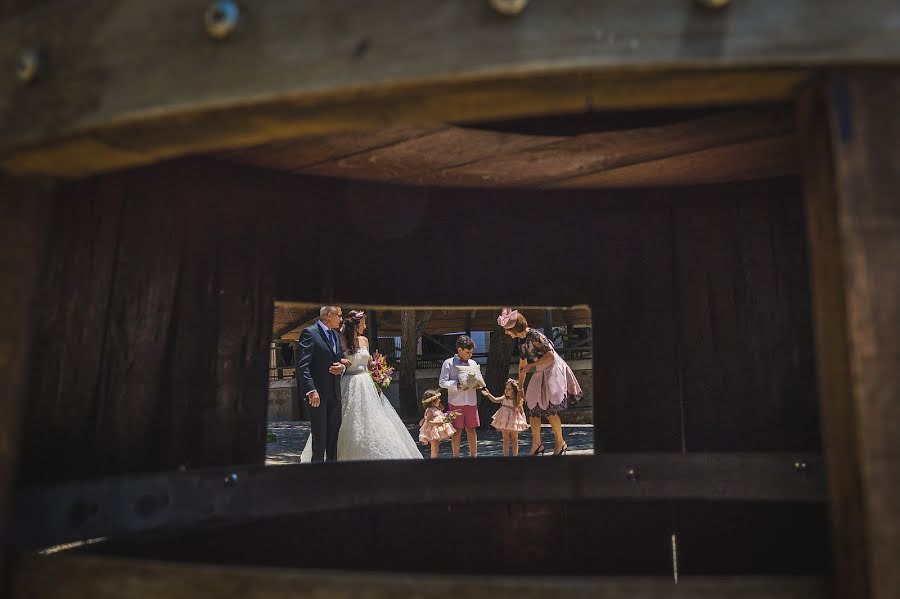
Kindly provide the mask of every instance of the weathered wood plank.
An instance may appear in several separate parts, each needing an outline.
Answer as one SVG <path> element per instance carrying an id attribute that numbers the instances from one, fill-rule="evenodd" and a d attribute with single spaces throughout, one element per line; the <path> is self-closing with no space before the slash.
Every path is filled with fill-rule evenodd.
<path id="1" fill-rule="evenodd" d="M 900 137 L 900 70 L 853 70 L 829 79 L 828 90 L 831 149 L 834 159 L 833 190 L 827 168 L 810 161 L 808 202 L 812 235 L 815 295 L 823 395 L 823 419 L 833 501 L 832 518 L 836 541 L 836 560 L 848 560 L 841 589 L 846 596 L 895 597 L 900 593 L 900 514 L 900 441 L 895 428 L 900 419 L 900 303 L 900 208 L 895 192 L 900 184 L 900 161 L 894 149 Z M 828 157 L 828 144 L 812 120 L 809 129 L 818 160 Z"/>
<path id="2" fill-rule="evenodd" d="M 311 136 L 254 146 L 240 150 L 232 150 L 216 153 L 214 157 L 283 171 L 298 172 L 315 167 L 323 163 L 328 164 L 369 152 L 433 135 L 448 127 L 397 127 L 395 128 L 363 131 L 325 136 Z"/>
<path id="3" fill-rule="evenodd" d="M 781 180 L 744 188 L 733 186 L 729 202 L 701 190 L 672 192 L 668 197 L 681 197 L 674 204 L 675 284 L 680 366 L 680 384 L 684 397 L 686 445 L 687 451 L 818 451 L 819 438 L 809 319 L 799 314 L 790 324 L 780 314 L 805 297 L 804 246 L 791 245 L 791 239 L 804 239 L 801 188 L 795 180 Z M 791 249 L 782 254 L 775 250 L 786 245 Z M 782 284 L 783 279 L 794 280 L 793 284 Z"/>
<path id="4" fill-rule="evenodd" d="M 603 174 L 594 180 L 591 175 L 639 164 L 638 172 L 628 181 L 621 170 L 607 185 L 658 186 L 666 182 L 657 175 L 660 168 L 655 161 L 765 137 L 782 135 L 793 130 L 790 112 L 778 106 L 738 111 L 651 127 L 579 135 L 532 148 L 510 151 L 499 148 L 488 158 L 457 167 L 423 175 L 411 182 L 436 185 L 578 187 L 604 186 Z M 698 172 L 695 166 L 681 170 L 678 184 L 687 185 L 708 182 L 711 178 L 708 173 Z M 752 156 L 745 156 L 741 162 L 747 162 Z M 789 169 L 791 161 L 788 156 L 785 161 Z M 723 179 L 726 175 L 722 172 L 717 179 Z"/>
<path id="5" fill-rule="evenodd" d="M 103 404 L 100 382 L 104 370 L 103 349 L 108 340 L 108 311 L 121 225 L 123 182 L 121 178 L 111 177 L 102 186 L 90 181 L 77 185 L 67 184 L 59 186 L 53 201 L 47 257 L 41 273 L 32 334 L 38 343 L 29 372 L 29 396 L 24 425 L 27 436 L 22 448 L 22 481 L 37 476 L 39 472 L 65 472 L 76 477 L 82 467 L 96 455 L 103 456 L 92 435 L 99 423 L 94 421 L 93 414 Z M 42 448 L 48 448 L 50 453 L 42 456 Z"/>
<path id="6" fill-rule="evenodd" d="M 302 465 L 276 467 L 244 466 L 77 482 L 25 489 L 16 495 L 9 541 L 18 548 L 40 548 L 83 538 L 114 537 L 141 532 L 185 529 L 208 524 L 242 522 L 327 509 L 349 509 L 391 504 L 427 504 L 439 499 L 444 502 L 529 502 L 610 499 L 651 500 L 693 499 L 772 502 L 816 502 L 824 500 L 824 471 L 816 454 L 656 454 L 624 453 L 569 458 L 563 463 L 544 459 L 502 461 L 489 459 L 429 462 L 401 461 L 336 463 L 326 467 Z M 801 472 L 795 468 L 796 461 L 808 464 Z M 634 481 L 627 476 L 628 468 L 635 471 Z M 469 482 L 460 486 L 460 476 Z"/>
<path id="7" fill-rule="evenodd" d="M 592 300 L 595 391 L 594 413 L 595 435 L 595 451 L 680 451 L 682 447 L 678 376 L 674 314 L 672 264 L 673 258 L 671 209 L 663 203 L 645 201 L 642 205 L 623 201 L 621 205 L 596 212 L 592 217 Z"/>
<path id="8" fill-rule="evenodd" d="M 811 294 L 817 358 L 823 452 L 826 464 L 836 596 L 844 598 L 868 597 L 867 548 L 862 494 L 861 457 L 858 408 L 853 400 L 850 369 L 851 359 L 847 328 L 846 277 L 842 254 L 843 242 L 838 223 L 838 200 L 833 164 L 832 139 L 824 89 L 809 90 L 802 99 L 799 112 L 799 123 L 807 151 L 804 155 L 804 187 L 810 249 Z"/>
<path id="9" fill-rule="evenodd" d="M 288 143 L 274 143 L 222 154 L 228 160 L 305 174 L 426 186 L 517 187 L 630 187 L 679 186 L 776 176 L 800 171 L 792 145 L 793 115 L 789 105 L 730 111 L 662 125 L 575 135 L 538 135 L 454 127 L 424 133 L 421 129 L 386 130 L 382 135 L 335 136 L 333 145 L 325 137 Z M 322 145 L 329 145 L 334 152 L 323 160 Z M 386 142 L 370 149 L 375 140 Z"/>
<path id="10" fill-rule="evenodd" d="M 22 482 L 27 483 L 217 464 L 262 462 L 264 449 L 266 375 L 275 282 L 274 241 L 265 218 L 247 219 L 248 215 L 272 202 L 281 202 L 291 190 L 278 175 L 242 167 L 209 161 L 188 161 L 144 170 L 120 173 L 63 186 L 55 198 L 52 242 L 36 309 L 35 337 L 42 340 L 29 373 L 31 386 L 25 424 L 28 437 L 22 449 Z M 249 196 L 259 198 L 255 204 L 246 203 Z"/>
<path id="11" fill-rule="evenodd" d="M 651 0 L 636 7 L 576 0 L 534 4 L 517 19 L 500 18 L 479 1 L 425 2 L 394 0 L 363 8 L 349 1 L 271 2 L 244 8 L 244 26 L 230 39 L 215 43 L 204 35 L 201 20 L 206 1 L 116 2 L 93 0 L 87 3 L 62 2 L 0 24 L 0 54 L 13 57 L 24 48 L 39 46 L 48 58 L 36 84 L 25 87 L 11 76 L 0 81 L 0 136 L 4 167 L 15 172 L 36 171 L 79 176 L 184 154 L 312 134 L 380 127 L 397 123 L 424 124 L 620 106 L 687 105 L 788 99 L 807 68 L 835 62 L 887 62 L 900 60 L 896 4 L 889 0 L 870 0 L 861 8 L 839 0 L 794 2 L 789 5 L 772 0 L 755 0 L 733 4 L 723 12 L 696 10 L 693 3 Z M 779 71 L 756 71 L 756 67 L 786 67 Z"/>
<path id="12" fill-rule="evenodd" d="M 488 596 L 498 599 L 537 599 L 551 595 L 571 597 L 622 599 L 710 599 L 724 597 L 735 599 L 824 599 L 830 595 L 826 579 L 811 577 L 686 577 L 675 584 L 667 577 L 600 577 L 568 578 L 414 575 L 331 572 L 164 563 L 116 558 L 72 555 L 48 558 L 27 557 L 20 561 L 14 574 L 14 599 L 105 597 L 127 598 L 164 597 L 175 599 L 271 599 L 368 596 L 373 598 L 419 595 L 437 598 L 465 599 Z"/>
<path id="13" fill-rule="evenodd" d="M 566 179 L 558 183 L 552 183 L 550 187 L 574 188 L 597 187 L 671 187 L 735 182 L 771 178 L 797 173 L 795 140 L 793 134 L 752 140 L 638 163 Z"/>
<path id="14" fill-rule="evenodd" d="M 5 539 L 9 498 L 20 456 L 21 431 L 27 384 L 27 366 L 33 341 L 31 326 L 34 300 L 48 233 L 50 189 L 31 182 L 11 180 L 0 175 L 0 539 Z M 6 543 L 0 543 L 0 580 L 5 580 L 5 558 Z"/>
<path id="15" fill-rule="evenodd" d="M 387 181 L 420 185 L 431 185 L 439 183 L 430 179 L 429 174 L 435 172 L 478 161 L 501 154 L 514 154 L 561 141 L 560 137 L 546 136 L 531 136 L 489 131 L 448 127 L 431 134 L 392 144 L 386 147 L 323 163 L 314 167 L 301 169 L 305 174 Z"/>

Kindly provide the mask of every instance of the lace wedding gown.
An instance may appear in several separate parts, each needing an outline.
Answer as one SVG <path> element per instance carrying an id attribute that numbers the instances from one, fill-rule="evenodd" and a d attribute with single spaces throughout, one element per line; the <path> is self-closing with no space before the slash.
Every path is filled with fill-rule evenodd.
<path id="1" fill-rule="evenodd" d="M 355 355 L 348 356 L 352 363 L 341 378 L 342 410 L 342 421 L 337 443 L 337 460 L 423 459 L 416 443 L 387 398 L 378 391 L 368 372 L 369 352 L 364 348 L 359 348 Z M 301 455 L 301 462 L 310 462 L 312 457 L 312 439 L 311 434 Z"/>

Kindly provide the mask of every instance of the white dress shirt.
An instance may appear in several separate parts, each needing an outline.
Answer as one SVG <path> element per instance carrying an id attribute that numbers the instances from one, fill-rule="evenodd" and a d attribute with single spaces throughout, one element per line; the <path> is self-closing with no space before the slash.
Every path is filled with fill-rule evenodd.
<path id="1" fill-rule="evenodd" d="M 463 406 L 477 406 L 477 393 L 476 389 L 459 390 L 458 383 L 459 370 L 456 365 L 464 365 L 457 355 L 456 355 L 445 360 L 442 366 L 439 381 L 439 386 L 448 390 L 448 402 L 450 405 Z M 475 360 L 470 360 L 465 364 L 472 364 Z"/>

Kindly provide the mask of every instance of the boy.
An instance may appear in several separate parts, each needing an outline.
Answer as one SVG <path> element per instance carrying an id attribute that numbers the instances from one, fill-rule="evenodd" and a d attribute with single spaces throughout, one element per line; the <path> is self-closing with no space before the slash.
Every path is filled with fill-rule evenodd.
<path id="1" fill-rule="evenodd" d="M 458 381 L 459 373 L 458 366 L 472 364 L 472 356 L 476 345 L 468 335 L 461 335 L 456 342 L 456 355 L 444 361 L 439 380 L 439 386 L 448 390 L 448 402 L 450 411 L 457 411 L 462 414 L 453 421 L 453 425 L 456 431 L 451 440 L 452 453 L 454 458 L 459 458 L 462 429 L 466 430 L 468 446 L 472 458 L 477 457 L 477 443 L 476 428 L 480 423 L 477 405 L 477 393 L 474 387 L 460 391 Z"/>

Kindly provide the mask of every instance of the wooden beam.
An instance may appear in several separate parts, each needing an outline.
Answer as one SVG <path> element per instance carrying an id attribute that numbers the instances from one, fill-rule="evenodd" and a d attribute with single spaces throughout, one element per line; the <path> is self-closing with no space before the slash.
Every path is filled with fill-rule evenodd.
<path id="1" fill-rule="evenodd" d="M 272 144 L 229 153 L 232 160 L 309 174 L 415 185 L 528 187 L 593 186 L 606 183 L 603 173 L 628 167 L 635 172 L 630 186 L 658 186 L 660 164 L 684 155 L 697 154 L 714 158 L 681 170 L 676 181 L 688 185 L 713 179 L 724 180 L 737 168 L 733 165 L 735 148 L 748 147 L 738 161 L 741 171 L 764 177 L 769 170 L 778 175 L 787 171 L 799 173 L 799 166 L 790 147 L 779 153 L 776 148 L 761 156 L 753 152 L 749 142 L 783 138 L 794 131 L 794 116 L 789 106 L 778 105 L 728 111 L 666 124 L 567 136 L 540 135 L 451 127 L 426 135 L 410 130 L 411 139 L 396 138 L 393 143 L 320 162 L 312 167 L 304 167 L 319 151 L 316 146 Z M 370 143 L 364 135 L 360 140 L 362 149 Z M 616 174 L 617 183 L 621 182 L 623 172 Z M 348 154 L 354 147 L 345 142 Z M 780 159 L 773 164 L 772 153 Z"/>
<path id="2" fill-rule="evenodd" d="M 20 455 L 20 437 L 26 388 L 27 364 L 32 335 L 31 322 L 34 297 L 47 238 L 50 206 L 48 189 L 38 184 L 12 180 L 0 175 L 0 539 L 6 539 L 6 528 L 9 497 Z M 0 542 L 0 585 L 4 582 L 5 542 Z"/>
<path id="3" fill-rule="evenodd" d="M 376 310 L 366 310 L 367 335 L 371 349 L 370 353 L 373 353 L 378 350 L 378 337 L 379 333 L 378 324 L 378 315 Z"/>
<path id="4" fill-rule="evenodd" d="M 414 596 L 425 596 L 436 599 L 457 599 L 461 597 L 491 597 L 495 599 L 535 599 L 548 596 L 579 598 L 612 597 L 619 599 L 710 599 L 724 597 L 735 599 L 825 599 L 829 596 L 827 580 L 813 577 L 775 577 L 757 576 L 711 577 L 699 576 L 682 578 L 676 586 L 666 577 L 504 577 L 379 573 L 328 572 L 178 563 L 158 563 L 153 561 L 88 555 L 63 555 L 50 558 L 30 556 L 20 562 L 14 574 L 14 599 L 36 599 L 40 597 L 74 598 L 79 597 L 137 599 L 164 597 L 172 599 L 310 599 L 327 596 L 342 597 L 366 596 L 375 599 Z"/>
<path id="5" fill-rule="evenodd" d="M 38 48 L 46 59 L 35 81 L 26 86 L 13 76 L 0 78 L 0 164 L 11 173 L 35 172 L 80 177 L 187 154 L 263 143 L 271 140 L 405 124 L 413 126 L 611 108 L 760 102 L 789 98 L 814 68 L 833 63 L 887 63 L 900 61 L 900 45 L 895 26 L 899 10 L 892 0 L 868 0 L 863 10 L 841 0 L 805 0 L 787 4 L 776 0 L 746 0 L 721 11 L 697 10 L 691 1 L 648 0 L 639 7 L 582 0 L 534 3 L 517 19 L 499 17 L 480 2 L 392 0 L 361 6 L 348 0 L 272 1 L 243 8 L 243 26 L 231 38 L 214 42 L 204 34 L 202 20 L 206 0 L 124 0 L 113 7 L 105 0 L 60 1 L 0 22 L 0 56 L 15 57 L 25 48 Z M 340 36 L 334 34 L 333 23 L 342 23 Z"/>
<path id="6" fill-rule="evenodd" d="M 314 309 L 303 313 L 298 317 L 286 324 L 279 327 L 273 334 L 274 339 L 278 339 L 303 324 L 318 318 L 319 314 L 319 309 Z"/>
<path id="7" fill-rule="evenodd" d="M 822 502 L 825 496 L 822 460 L 814 454 L 685 454 L 623 453 L 567 458 L 563 463 L 547 460 L 480 460 L 427 462 L 407 461 L 383 461 L 375 469 L 365 462 L 345 462 L 325 467 L 298 465 L 276 467 L 244 466 L 123 477 L 30 488 L 16 495 L 9 540 L 15 548 L 35 549 L 86 538 L 111 537 L 150 531 L 176 530 L 216 523 L 221 524 L 332 509 L 360 508 L 397 503 L 412 505 L 433 503 L 435 496 L 446 502 L 523 502 L 599 500 L 721 500 L 771 502 Z M 630 468 L 636 472 L 633 481 L 625 475 Z M 222 485 L 235 474 L 235 485 Z M 461 477 L 470 482 L 465 486 L 457 484 Z"/>
<path id="8" fill-rule="evenodd" d="M 807 144 L 806 193 L 811 252 L 824 448 L 827 464 L 835 566 L 839 596 L 884 599 L 900 596 L 900 465 L 900 437 L 895 433 L 900 414 L 900 284 L 900 208 L 895 195 L 900 183 L 900 158 L 894 150 L 900 141 L 900 69 L 850 71 L 830 77 L 825 92 L 824 108 L 809 98 L 802 113 Z"/>

